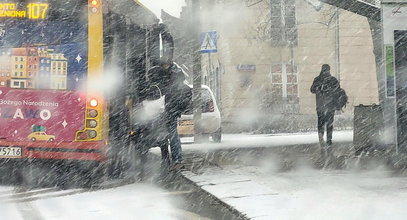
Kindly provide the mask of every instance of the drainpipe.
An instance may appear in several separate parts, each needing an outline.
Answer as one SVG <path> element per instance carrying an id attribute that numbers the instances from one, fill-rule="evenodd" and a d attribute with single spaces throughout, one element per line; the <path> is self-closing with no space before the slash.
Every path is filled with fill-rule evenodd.
<path id="1" fill-rule="evenodd" d="M 337 7 L 335 14 L 336 25 L 335 26 L 335 42 L 336 60 L 336 77 L 340 83 L 340 68 L 341 70 L 340 61 L 340 47 L 339 42 L 340 44 L 339 33 L 339 10 Z"/>

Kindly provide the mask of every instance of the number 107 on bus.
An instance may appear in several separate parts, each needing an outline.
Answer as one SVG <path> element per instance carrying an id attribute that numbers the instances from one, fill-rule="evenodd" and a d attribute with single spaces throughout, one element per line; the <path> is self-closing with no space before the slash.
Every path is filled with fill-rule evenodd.
<path id="1" fill-rule="evenodd" d="M 49 5 L 46 3 L 30 3 L 25 7 L 27 8 L 21 9 L 17 8 L 16 3 L 0 3 L 0 19 L 1 17 L 12 18 L 22 18 L 35 19 L 46 19 L 47 13 L 47 12 Z"/>
<path id="2" fill-rule="evenodd" d="M 48 4 L 40 3 L 31 3 L 27 5 L 27 11 L 29 20 L 30 19 L 45 19 L 46 17 L 47 12 L 48 8 Z"/>

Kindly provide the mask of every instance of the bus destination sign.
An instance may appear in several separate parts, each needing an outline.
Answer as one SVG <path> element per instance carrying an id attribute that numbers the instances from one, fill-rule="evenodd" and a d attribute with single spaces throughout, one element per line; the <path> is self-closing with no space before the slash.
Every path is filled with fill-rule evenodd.
<path id="1" fill-rule="evenodd" d="M 30 3 L 26 5 L 22 5 L 15 3 L 0 3 L 0 18 L 26 18 L 35 20 L 38 19 L 45 19 L 47 15 L 48 7 L 49 5 L 46 3 Z"/>

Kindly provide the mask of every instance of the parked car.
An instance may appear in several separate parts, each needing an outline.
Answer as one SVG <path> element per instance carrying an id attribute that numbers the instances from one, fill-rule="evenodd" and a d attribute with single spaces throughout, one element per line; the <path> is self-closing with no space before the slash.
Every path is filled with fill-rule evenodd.
<path id="1" fill-rule="evenodd" d="M 202 85 L 202 129 L 203 135 L 208 137 L 211 136 L 214 142 L 221 142 L 221 116 L 213 93 L 209 87 L 205 85 Z M 194 132 L 193 112 L 191 107 L 187 112 L 183 113 L 178 121 L 178 132 L 180 136 L 193 136 Z"/>

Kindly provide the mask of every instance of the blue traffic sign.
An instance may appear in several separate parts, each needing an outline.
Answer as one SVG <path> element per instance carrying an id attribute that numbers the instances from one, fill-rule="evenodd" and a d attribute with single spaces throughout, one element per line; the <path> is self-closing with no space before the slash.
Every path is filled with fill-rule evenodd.
<path id="1" fill-rule="evenodd" d="M 213 32 L 205 32 L 201 33 L 201 45 L 200 49 L 201 53 L 213 53 L 217 52 L 217 32 L 215 31 L 211 31 Z"/>

